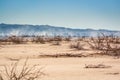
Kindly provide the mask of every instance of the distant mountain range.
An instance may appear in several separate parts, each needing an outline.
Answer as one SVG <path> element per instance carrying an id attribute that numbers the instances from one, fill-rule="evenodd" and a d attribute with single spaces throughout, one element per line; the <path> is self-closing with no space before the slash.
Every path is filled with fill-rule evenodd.
<path id="1" fill-rule="evenodd" d="M 0 26 L 0 36 L 6 36 L 17 35 L 15 36 L 27 35 L 31 36 L 34 35 L 38 36 L 42 35 L 49 36 L 58 36 L 56 35 L 63 36 L 86 36 L 90 37 L 93 36 L 97 36 L 101 34 L 99 33 L 103 33 L 108 36 L 111 35 L 120 36 L 120 31 L 105 30 L 103 29 L 96 30 L 92 29 L 75 29 L 62 27 L 58 27 L 47 25 L 29 25 L 13 24 L 5 24 L 1 23 Z"/>

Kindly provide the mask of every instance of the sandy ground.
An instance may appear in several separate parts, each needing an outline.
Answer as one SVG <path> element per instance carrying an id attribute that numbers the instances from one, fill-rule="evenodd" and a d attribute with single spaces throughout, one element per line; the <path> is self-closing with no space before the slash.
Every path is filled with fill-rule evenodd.
<path id="1" fill-rule="evenodd" d="M 16 58 L 24 58 L 28 57 L 35 58 L 39 57 L 39 55 L 48 54 L 64 54 L 68 53 L 77 54 L 84 54 L 84 55 L 95 52 L 96 51 L 87 50 L 87 47 L 86 50 L 80 50 L 80 51 L 75 49 L 71 49 L 70 47 L 70 43 L 66 42 L 62 42 L 61 45 L 52 45 L 51 43 L 41 44 L 19 44 L 15 45 L 17 44 L 8 45 L 4 45 L 0 47 L 0 58 L 9 58 L 7 57 L 11 58 L 9 57 Z"/>
<path id="2" fill-rule="evenodd" d="M 57 46 L 49 44 L 30 44 L 6 45 L 1 46 L 0 51 L 0 69 L 2 69 L 2 66 L 5 65 L 9 65 L 14 62 L 16 61 L 12 60 L 11 61 L 11 57 L 13 59 L 20 59 L 19 65 L 17 66 L 21 66 L 27 56 L 28 58 L 29 56 L 28 65 L 40 64 L 39 68 L 40 67 L 44 67 L 43 69 L 44 71 L 47 75 L 41 78 L 40 80 L 120 80 L 120 59 L 115 59 L 114 57 L 104 56 L 85 57 L 77 58 L 71 57 L 73 58 L 40 58 L 39 55 L 42 54 L 54 54 L 65 53 L 69 53 L 78 54 L 76 53 L 89 54 L 93 52 L 93 51 L 86 50 L 82 51 L 71 49 L 70 50 L 69 45 L 68 43 L 64 43 L 63 45 Z M 85 68 L 85 63 L 86 65 L 91 64 L 102 64 L 107 65 L 112 67 L 109 68 Z M 116 73 L 118 74 L 115 74 Z"/>

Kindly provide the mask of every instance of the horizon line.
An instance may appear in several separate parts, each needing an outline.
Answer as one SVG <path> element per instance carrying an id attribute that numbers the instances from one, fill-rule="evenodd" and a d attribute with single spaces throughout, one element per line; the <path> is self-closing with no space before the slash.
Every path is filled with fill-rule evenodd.
<path id="1" fill-rule="evenodd" d="M 24 24 L 19 23 L 21 24 L 17 23 L 0 23 L 0 24 L 13 25 L 26 25 L 39 26 L 43 26 L 41 25 L 45 26 L 49 26 L 58 28 L 62 28 L 73 29 L 81 29 L 86 30 L 84 29 L 93 30 L 103 30 L 116 31 L 120 31 L 120 30 L 115 30 L 107 29 L 103 28 L 105 29 L 101 28 L 97 29 L 93 28 L 76 28 L 64 26 L 59 26 L 46 24 L 26 24 L 22 23 Z"/>

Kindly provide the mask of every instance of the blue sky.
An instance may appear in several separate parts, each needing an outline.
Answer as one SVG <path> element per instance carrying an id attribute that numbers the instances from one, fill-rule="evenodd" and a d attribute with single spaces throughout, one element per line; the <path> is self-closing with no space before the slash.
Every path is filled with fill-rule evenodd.
<path id="1" fill-rule="evenodd" d="M 41 25 L 41 24 L 57 26 L 69 27 L 74 28 L 80 28 L 84 29 L 86 28 L 101 29 L 120 30 L 120 0 L 0 0 L 0 23 L 20 24 L 37 24 Z"/>

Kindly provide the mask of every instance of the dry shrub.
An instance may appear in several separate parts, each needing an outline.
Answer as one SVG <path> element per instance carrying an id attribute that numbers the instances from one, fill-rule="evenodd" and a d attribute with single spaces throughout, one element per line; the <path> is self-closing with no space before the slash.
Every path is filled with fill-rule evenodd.
<path id="1" fill-rule="evenodd" d="M 119 44 L 115 44 L 117 43 L 113 41 L 116 40 L 116 37 L 112 37 L 110 36 L 108 37 L 104 37 L 104 42 L 101 43 L 102 45 L 101 53 L 106 55 L 117 56 L 119 57 L 120 55 L 120 45 Z"/>
<path id="2" fill-rule="evenodd" d="M 29 41 L 37 43 L 45 44 L 47 42 L 58 41 L 62 41 L 63 39 L 63 37 L 59 36 L 50 37 L 46 36 L 34 36 L 36 35 L 30 36 L 25 35 L 23 36 L 10 36 L 4 39 L 0 39 L 0 43 L 3 42 L 7 42 L 17 44 L 27 43 Z"/>
<path id="3" fill-rule="evenodd" d="M 7 42 L 7 39 L 0 39 L 0 42 Z"/>
<path id="4" fill-rule="evenodd" d="M 24 38 L 22 37 L 14 36 L 10 36 L 7 41 L 10 42 L 14 43 L 15 44 L 20 44 L 24 43 Z"/>
<path id="5" fill-rule="evenodd" d="M 64 39 L 60 36 L 55 36 L 53 39 L 53 41 L 62 41 Z"/>
<path id="6" fill-rule="evenodd" d="M 67 37 L 65 37 L 64 40 L 67 41 L 71 41 L 71 38 L 73 37 L 69 36 Z"/>
<path id="7" fill-rule="evenodd" d="M 35 37 L 32 42 L 38 43 L 45 44 L 46 41 L 45 40 L 43 36 L 35 36 Z"/>
<path id="8" fill-rule="evenodd" d="M 93 49 L 99 50 L 101 54 L 109 55 L 114 56 L 120 56 L 120 47 L 118 43 L 117 45 L 118 41 L 118 37 L 109 36 L 105 36 L 103 33 L 102 36 L 98 36 L 97 38 L 92 38 L 88 41 L 87 42 L 91 47 Z"/>
<path id="9" fill-rule="evenodd" d="M 71 44 L 70 43 L 70 48 L 73 48 L 79 50 L 83 50 L 84 49 L 83 46 L 85 45 L 80 43 L 82 42 L 75 42 Z"/>
<path id="10" fill-rule="evenodd" d="M 1 39 L 0 40 L 0 45 L 5 45 L 9 43 L 11 41 L 7 38 L 3 38 Z"/>
<path id="11" fill-rule="evenodd" d="M 120 37 L 115 37 L 113 41 L 115 42 L 113 43 L 120 44 Z"/>
<path id="12" fill-rule="evenodd" d="M 110 37 L 109 35 L 109 42 L 117 44 L 120 44 L 120 37 L 116 36 L 114 36 L 113 33 Z"/>
<path id="13" fill-rule="evenodd" d="M 81 36 L 83 37 L 78 37 L 77 41 L 78 40 L 79 41 L 84 41 L 88 38 L 85 36 Z"/>
<path id="14" fill-rule="evenodd" d="M 47 37 L 46 40 L 45 38 L 46 42 L 51 42 L 49 43 L 54 42 L 61 42 L 63 39 L 63 37 L 59 36 L 56 36 L 52 37 Z"/>
<path id="15" fill-rule="evenodd" d="M 118 56 L 119 58 L 120 54 L 120 46 L 115 44 L 107 43 L 108 44 L 104 47 L 106 48 L 102 50 L 101 53 L 102 54 L 113 56 Z"/>
<path id="16" fill-rule="evenodd" d="M 0 79 L 3 80 L 39 80 L 39 79 L 42 75 L 46 75 L 41 71 L 43 69 L 41 68 L 38 69 L 37 66 L 39 65 L 34 65 L 30 67 L 31 66 L 27 65 L 27 60 L 28 60 L 27 58 L 22 67 L 22 70 L 21 68 L 19 72 L 18 68 L 19 70 L 18 63 L 19 62 L 16 62 L 10 66 L 5 66 L 7 65 L 3 66 L 3 69 L 0 74 Z"/>
<path id="17" fill-rule="evenodd" d="M 89 42 L 88 40 L 87 42 L 90 46 L 92 49 L 102 50 L 103 48 L 105 38 L 98 36 L 97 38 L 92 38 L 94 37 L 90 38 Z"/>

